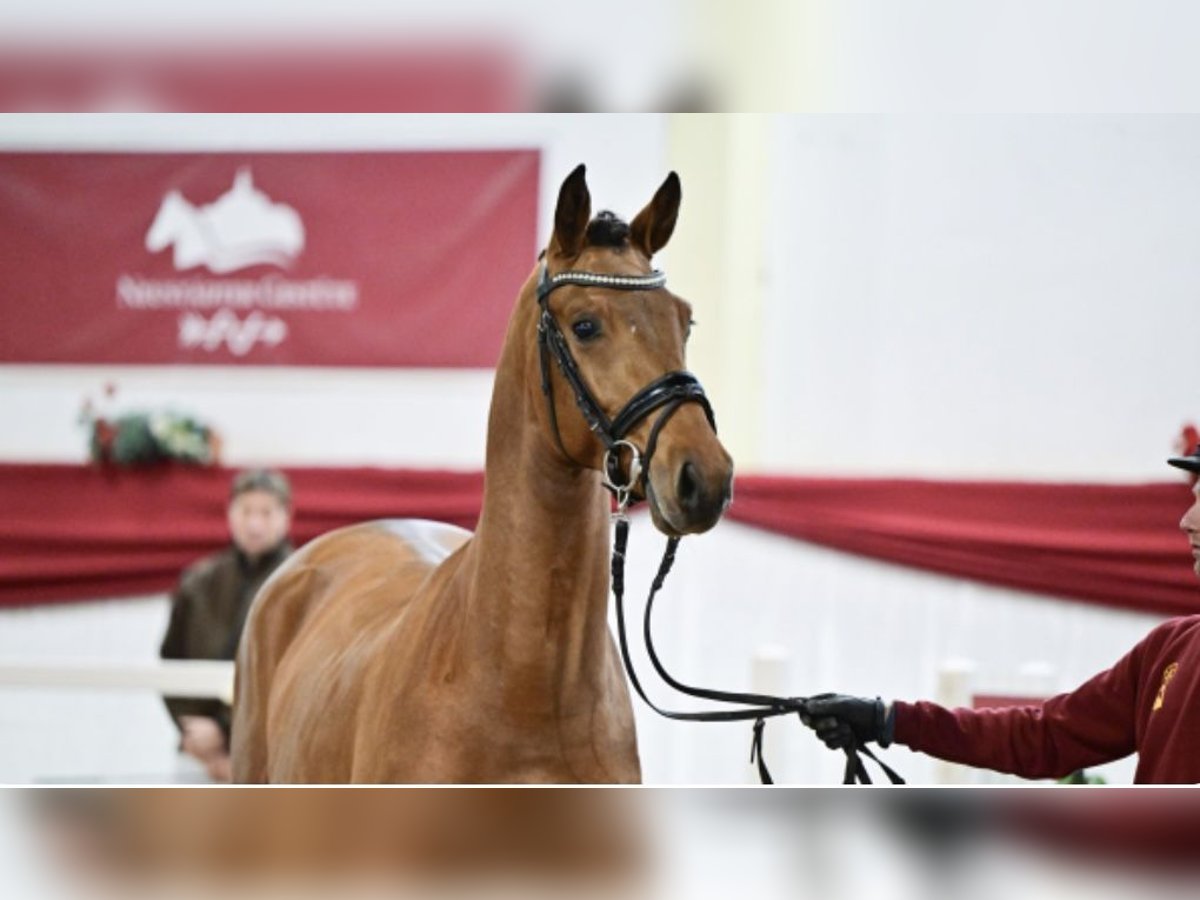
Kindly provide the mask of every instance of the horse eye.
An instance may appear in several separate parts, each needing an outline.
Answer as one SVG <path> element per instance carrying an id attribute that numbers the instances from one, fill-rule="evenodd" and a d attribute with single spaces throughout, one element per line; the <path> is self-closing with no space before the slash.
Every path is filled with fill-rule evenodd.
<path id="1" fill-rule="evenodd" d="M 577 338 L 582 341 L 589 341 L 597 337 L 600 332 L 600 328 L 599 324 L 595 319 L 587 318 L 583 318 L 572 324 L 572 330 Z"/>

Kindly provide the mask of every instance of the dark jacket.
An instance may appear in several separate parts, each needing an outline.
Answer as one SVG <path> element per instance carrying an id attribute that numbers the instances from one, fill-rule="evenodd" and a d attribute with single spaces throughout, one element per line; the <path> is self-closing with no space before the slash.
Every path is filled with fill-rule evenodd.
<path id="1" fill-rule="evenodd" d="M 253 564 L 233 545 L 220 552 L 199 561 L 185 570 L 174 593 L 169 624 L 160 649 L 162 659 L 233 660 L 252 600 L 266 579 L 292 552 L 291 544 L 286 541 Z M 216 719 L 229 738 L 230 706 L 218 700 L 170 697 L 163 697 L 169 712 L 178 725 L 180 716 L 203 716 Z"/>

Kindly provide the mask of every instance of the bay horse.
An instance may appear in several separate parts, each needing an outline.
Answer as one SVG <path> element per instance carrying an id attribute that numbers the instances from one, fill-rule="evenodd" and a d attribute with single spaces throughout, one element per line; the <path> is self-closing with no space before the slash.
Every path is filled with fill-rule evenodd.
<path id="1" fill-rule="evenodd" d="M 650 262 L 674 231 L 681 195 L 679 178 L 673 172 L 629 225 L 606 210 L 594 218 L 582 164 L 561 184 L 551 240 L 518 295 L 496 371 L 488 425 L 483 506 L 475 533 L 428 521 L 392 520 L 355 525 L 320 536 L 291 557 L 265 584 L 253 602 L 238 652 L 232 732 L 233 777 L 236 782 L 631 783 L 641 778 L 631 698 L 607 622 L 611 500 L 604 483 L 625 487 L 633 500 L 646 500 L 656 528 L 669 536 L 703 532 L 717 523 L 731 498 L 732 460 L 717 438 L 703 390 L 683 369 L 691 306 L 667 290 Z M 653 422 L 649 414 L 671 401 Z"/>

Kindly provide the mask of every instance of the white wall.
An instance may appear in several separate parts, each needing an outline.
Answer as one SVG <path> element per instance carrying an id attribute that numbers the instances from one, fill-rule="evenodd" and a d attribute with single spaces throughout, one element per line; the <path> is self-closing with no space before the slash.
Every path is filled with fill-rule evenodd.
<path id="1" fill-rule="evenodd" d="M 195 780 L 198 770 L 176 756 L 177 732 L 158 696 L 140 691 L 53 689 L 0 687 L 0 783 L 116 782 Z M 0 611 L 0 657 L 7 659 L 63 659 L 134 663 L 154 660 L 167 623 L 168 605 L 165 597 L 102 600 L 86 603 L 38 606 Z"/>
<path id="2" fill-rule="evenodd" d="M 229 464 L 364 464 L 478 469 L 483 464 L 486 416 L 491 387 L 491 371 L 466 371 L 120 366 L 0 366 L 0 421 L 19 424 L 0 430 L 0 460 L 81 461 L 87 457 L 84 431 L 74 423 L 86 396 L 99 401 L 105 382 L 117 383 L 117 410 L 170 407 L 194 414 L 219 430 Z M 646 202 L 665 175 L 665 124 L 660 117 L 624 116 L 577 117 L 497 116 L 105 116 L 89 117 L 7 116 L 0 120 L 0 149 L 139 150 L 175 151 L 425 149 L 532 147 L 541 151 L 538 243 L 547 240 L 559 183 L 581 161 L 587 162 L 594 203 L 631 217 Z"/>
<path id="3" fill-rule="evenodd" d="M 1200 227 L 1200 117 L 919 116 L 875 117 L 787 117 L 776 120 L 772 137 L 771 220 L 763 335 L 760 462 L 765 468 L 852 473 L 1091 480 L 1165 480 L 1176 476 L 1162 464 L 1184 422 L 1200 420 L 1195 377 L 1195 336 L 1200 330 L 1200 257 L 1194 250 Z"/>
<path id="4" fill-rule="evenodd" d="M 346 369 L 266 367 L 48 366 L 0 365 L 0 438 L 0 461 L 80 462 L 87 458 L 85 433 L 76 420 L 85 397 L 100 401 L 105 383 L 118 385 L 113 410 L 173 408 L 195 414 L 221 432 L 226 462 L 234 466 L 254 463 L 482 468 L 491 370 Z M 560 180 L 581 161 L 587 162 L 594 203 L 632 217 L 665 176 L 665 123 L 660 117 L 408 116 L 112 116 L 0 116 L 0 150 L 325 150 L 532 147 L 542 151 L 538 243 L 547 239 Z M 172 776 L 176 769 L 173 728 L 154 696 L 113 692 L 33 691 L 0 687 L 0 782 L 74 778 L 134 779 Z M 135 660 L 154 658 L 165 623 L 165 599 L 160 597 L 0 611 L 0 653 L 9 656 L 72 656 Z"/>
<path id="5" fill-rule="evenodd" d="M 1196 53 L 1191 39 L 1200 23 L 1200 9 L 1185 0 L 1133 3 L 1122 0 L 1008 0 L 1002 3 L 954 0 L 908 0 L 904 4 L 879 0 L 812 0 L 807 4 L 815 35 L 807 44 L 810 55 L 808 103 L 785 108 L 842 111 L 940 112 L 947 111 L 1028 112 L 1194 112 L 1200 96 Z"/>
<path id="6" fill-rule="evenodd" d="M 761 327 L 739 332 L 736 353 L 707 336 L 698 341 L 697 373 L 722 373 L 731 359 L 752 369 L 737 380 L 758 398 L 726 421 L 742 429 L 740 470 L 1026 478 L 1161 479 L 1173 477 L 1162 462 L 1181 423 L 1197 416 L 1188 352 L 1197 330 L 1193 243 L 1200 206 L 1200 129 L 1191 118 L 800 118 L 761 121 L 768 178 L 745 178 L 768 214 L 761 260 Z M 978 686 L 1007 691 L 1023 662 L 1046 661 L 1057 669 L 1055 688 L 1069 688 L 1119 658 L 1158 618 L 994 589 L 836 554 L 727 523 L 705 538 L 688 540 L 660 604 L 663 655 L 681 676 L 717 686 L 747 686 L 751 656 L 764 645 L 780 645 L 790 656 L 786 682 L 795 693 L 837 690 L 906 698 L 933 697 L 939 664 L 959 656 L 976 660 Z M 479 467 L 491 373 L 200 368 L 0 366 L 0 423 L 0 459 L 82 460 L 85 440 L 73 423 L 82 398 L 115 379 L 121 404 L 175 404 L 210 420 L 224 433 L 229 463 L 259 462 Z M 585 159 L 596 202 L 630 215 L 644 202 L 675 155 L 664 119 L 325 117 L 0 119 L 0 146 L 181 149 L 535 146 L 543 148 L 541 239 L 561 176 Z M 154 697 L 0 691 L 0 734 L 0 779 L 160 776 L 173 765 L 171 728 Z M 153 656 L 165 619 L 163 600 L 152 599 L 0 612 L 0 653 Z M 751 780 L 748 727 L 674 724 L 639 710 L 646 775 L 650 781 L 735 783 Z M 831 784 L 840 777 L 839 761 L 790 722 L 769 727 L 772 767 L 782 779 Z M 639 601 L 662 544 L 640 520 L 635 527 L 628 596 Z M 934 778 L 933 764 L 898 750 L 888 755 L 914 782 Z M 701 331 L 740 313 L 735 291 L 713 294 L 722 314 L 701 321 Z M 715 225 L 693 204 L 679 227 Z M 693 154 L 688 179 L 706 178 L 702 155 Z M 732 192 L 738 173 L 713 172 Z M 1112 769 L 1113 781 L 1132 777 L 1127 763 Z M 726 159 L 758 158 L 753 146 Z"/>
<path id="7" fill-rule="evenodd" d="M 936 698 L 938 669 L 951 659 L 971 659 L 977 668 L 970 682 L 979 693 L 1018 693 L 1025 683 L 1018 671 L 1024 663 L 1047 663 L 1054 671 L 1044 684 L 1049 693 L 1070 689 L 1113 663 L 1163 618 L 1009 591 L 854 557 L 725 522 L 712 533 L 683 541 L 675 568 L 655 606 L 655 636 L 665 666 L 685 683 L 734 689 L 751 687 L 751 662 L 756 652 L 770 648 L 787 651 L 785 690 L 798 696 L 833 691 L 896 699 Z M 659 719 L 639 704 L 638 718 L 648 779 L 684 783 L 758 783 L 749 763 L 750 725 L 681 724 Z M 779 719 L 768 726 L 768 762 L 777 780 L 831 785 L 840 781 L 843 757 L 829 751 L 794 720 Z M 636 521 L 631 542 L 627 593 L 631 610 L 640 611 L 663 544 L 647 521 Z M 934 761 L 899 747 L 887 750 L 884 758 L 912 783 L 933 783 L 940 776 Z M 1132 782 L 1133 759 L 1095 770 L 1114 783 Z M 1015 781 L 959 769 L 954 776 L 966 782 Z M 650 690 L 661 706 L 677 700 L 664 690 Z M 698 708 L 683 699 L 676 708 Z M 638 671 L 653 673 L 644 661 Z M 631 625 L 640 632 L 640 616 Z"/>
<path id="8" fill-rule="evenodd" d="M 1200 417 L 1189 375 L 1190 341 L 1200 323 L 1200 308 L 1193 300 L 1200 260 L 1190 249 L 1200 218 L 1200 123 L 1193 117 L 794 117 L 769 118 L 763 131 L 769 168 L 761 330 L 737 355 L 753 375 L 737 379 L 744 401 L 722 397 L 742 469 L 1050 478 L 1157 479 L 1170 476 L 1161 463 L 1182 423 Z M 111 379 L 119 385 L 118 403 L 133 407 L 172 403 L 212 421 L 223 434 L 231 463 L 260 461 L 479 466 L 491 374 L 403 370 L 225 369 L 218 367 L 0 367 L 0 420 L 21 425 L 0 430 L 0 459 L 82 460 L 86 441 L 74 421 L 82 401 Z M 545 238 L 559 179 L 579 160 L 587 160 L 595 200 L 628 214 L 640 207 L 667 167 L 666 125 L 659 117 L 490 118 L 356 117 L 268 117 L 233 123 L 225 117 L 116 117 L 80 124 L 57 119 L 13 117 L 0 123 L 0 146 L 98 148 L 540 146 L 543 150 L 540 236 Z M 722 309 L 721 316 L 698 315 L 695 365 L 700 375 L 729 377 L 714 330 L 738 315 L 741 298 L 731 289 L 708 296 L 684 260 L 675 269 L 683 289 Z M 706 213 L 693 203 L 680 223 L 681 239 Z M 696 181 L 725 176 L 696 167 L 684 174 Z"/>

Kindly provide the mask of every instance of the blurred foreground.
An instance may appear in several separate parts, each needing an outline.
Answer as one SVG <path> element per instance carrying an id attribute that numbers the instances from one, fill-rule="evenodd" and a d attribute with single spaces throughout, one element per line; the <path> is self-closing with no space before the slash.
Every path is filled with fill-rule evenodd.
<path id="1" fill-rule="evenodd" d="M 985 898 L 1147 898 L 1196 896 L 1200 808 L 1189 791 L 1063 789 L 871 792 L 844 790 L 507 790 L 503 789 L 315 790 L 14 790 L 0 796 L 0 894 L 7 898 L 181 896 L 269 897 L 415 895 L 426 897 L 563 895 L 609 897 L 761 897 Z"/>

